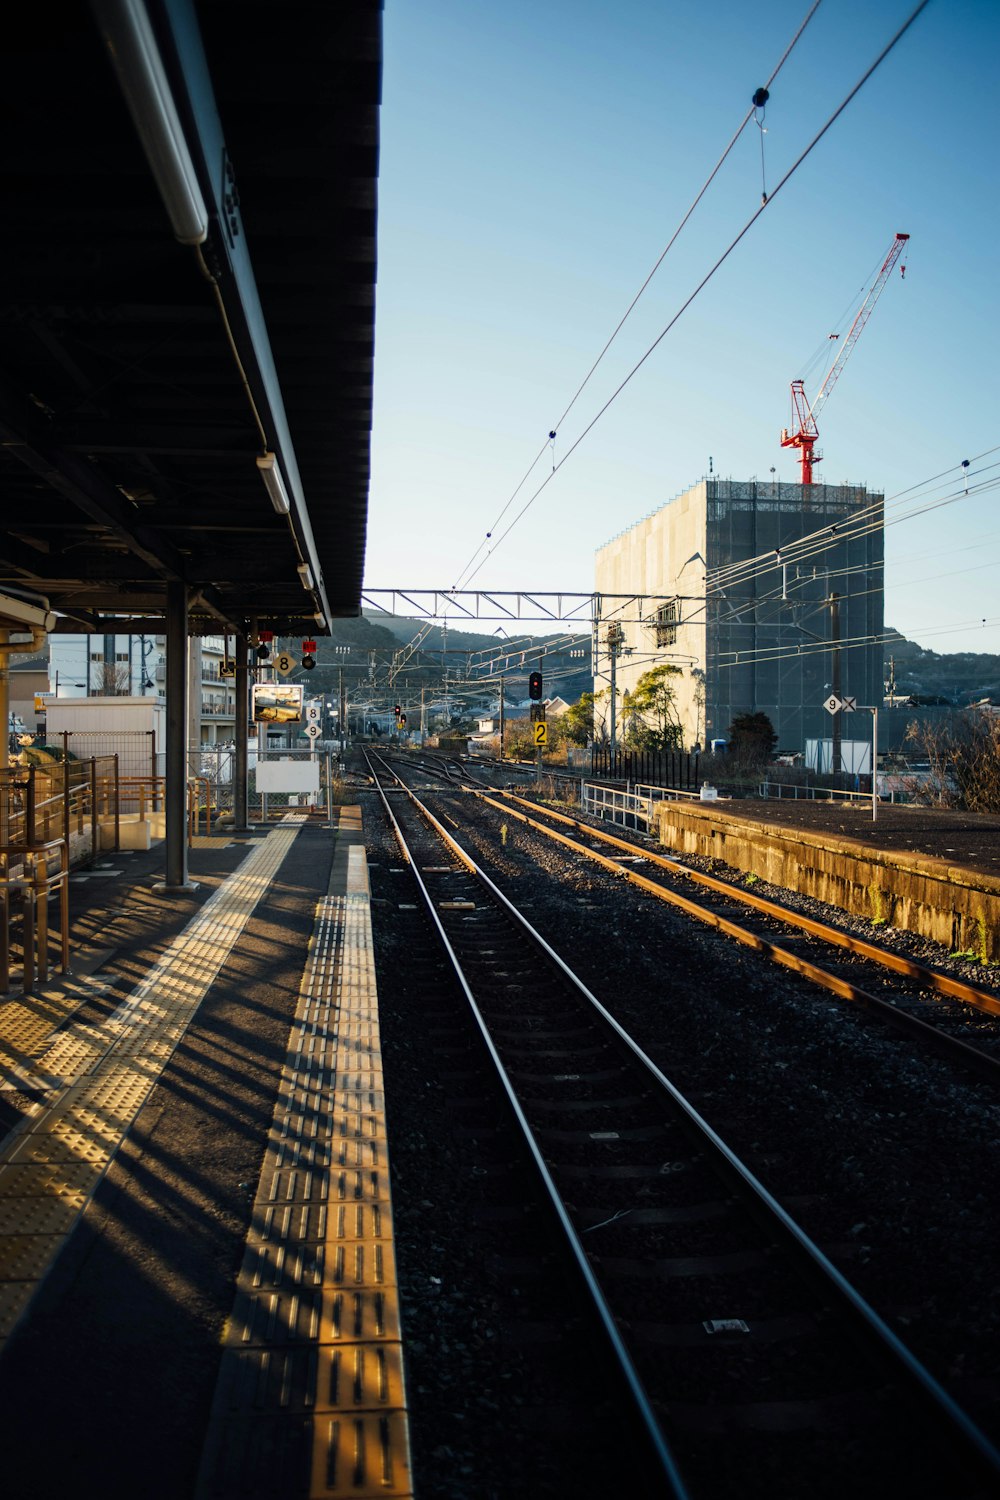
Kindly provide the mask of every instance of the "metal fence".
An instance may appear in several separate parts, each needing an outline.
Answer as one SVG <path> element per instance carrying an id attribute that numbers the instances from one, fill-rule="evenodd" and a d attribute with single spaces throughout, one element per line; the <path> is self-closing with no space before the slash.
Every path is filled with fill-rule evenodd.
<path id="1" fill-rule="evenodd" d="M 99 825 L 103 820 L 114 824 L 116 845 L 120 798 L 118 757 L 109 755 L 83 760 L 56 762 L 44 765 L 16 765 L 0 771 L 0 842 L 5 848 L 26 849 L 46 844 L 54 839 L 64 839 L 72 863 L 92 856 L 100 846 Z"/>
<path id="2" fill-rule="evenodd" d="M 643 751 L 616 751 L 613 756 L 608 748 L 595 746 L 591 753 L 591 775 L 605 777 L 612 780 L 641 783 L 653 786 L 674 788 L 680 790 L 697 791 L 699 787 L 699 755 L 680 751 L 647 752 Z"/>
<path id="3" fill-rule="evenodd" d="M 156 750 L 155 731 L 151 730 L 63 730 L 50 742 L 50 746 L 61 745 L 65 758 L 79 760 L 117 756 L 121 775 L 127 777 L 152 777 L 163 776 L 165 772 L 164 753 Z"/>
<path id="4" fill-rule="evenodd" d="M 0 769 L 0 994 L 10 993 L 13 984 L 27 994 L 48 977 L 50 958 L 56 956 L 64 972 L 69 966 L 69 914 L 68 881 L 71 865 L 92 861 L 102 846 L 105 828 L 111 829 L 107 841 L 118 848 L 120 831 L 118 759 L 113 755 L 82 760 L 46 760 L 40 764 L 16 765 Z M 53 904 L 58 910 L 58 932 L 49 932 Z"/>
<path id="5" fill-rule="evenodd" d="M 699 792 L 642 784 L 629 785 L 625 790 L 605 785 L 582 782 L 581 787 L 581 807 L 584 812 L 625 827 L 636 828 L 643 824 L 648 829 L 654 825 L 656 804 L 663 802 L 699 798 Z"/>
<path id="6" fill-rule="evenodd" d="M 248 816 L 266 822 L 269 818 L 282 816 L 290 807 L 326 809 L 332 813 L 333 805 L 341 800 L 341 765 L 333 745 L 329 743 L 320 748 L 270 748 L 260 751 L 251 762 L 248 774 Z M 265 766 L 271 774 L 260 774 Z M 289 768 L 283 773 L 283 764 Z"/>

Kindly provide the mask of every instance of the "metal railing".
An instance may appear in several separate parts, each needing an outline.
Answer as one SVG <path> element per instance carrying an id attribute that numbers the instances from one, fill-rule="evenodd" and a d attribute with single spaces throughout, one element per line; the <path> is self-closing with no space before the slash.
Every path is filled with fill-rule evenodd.
<path id="1" fill-rule="evenodd" d="M 866 804 L 872 804 L 872 791 L 860 792 L 843 789 L 806 786 L 776 782 L 765 781 L 758 786 L 758 797 L 767 800 L 832 800 L 855 801 Z"/>
<path id="2" fill-rule="evenodd" d="M 13 957 L 20 951 L 23 993 L 28 994 L 33 990 L 37 981 L 46 982 L 49 975 L 49 905 L 54 896 L 59 902 L 59 951 L 61 972 L 68 972 L 70 965 L 68 893 L 69 860 L 67 847 L 63 839 L 55 839 L 31 848 L 6 844 L 0 845 L 0 994 L 7 994 L 11 988 Z M 20 919 L 20 942 L 16 940 L 16 918 Z"/>

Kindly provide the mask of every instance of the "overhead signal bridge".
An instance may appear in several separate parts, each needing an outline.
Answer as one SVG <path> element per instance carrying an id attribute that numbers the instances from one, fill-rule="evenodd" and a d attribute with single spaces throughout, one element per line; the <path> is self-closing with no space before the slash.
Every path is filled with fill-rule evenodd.
<path id="1" fill-rule="evenodd" d="M 363 590 L 360 605 L 371 617 L 400 615 L 423 619 L 428 622 L 394 658 L 389 677 L 390 686 L 412 656 L 421 648 L 435 620 L 454 625 L 456 614 L 462 620 L 504 620 L 586 624 L 593 636 L 603 621 L 643 624 L 676 597 L 622 594 L 533 591 L 393 590 Z M 504 653 L 513 657 L 521 653 L 506 643 Z"/>
<path id="2" fill-rule="evenodd" d="M 361 596 L 361 607 L 372 615 L 403 616 L 433 620 L 451 617 L 451 625 L 456 614 L 467 620 L 490 620 L 575 622 L 590 627 L 604 619 L 614 618 L 623 623 L 640 623 L 669 597 L 620 594 L 549 592 L 492 592 L 452 590 L 364 590 Z"/>

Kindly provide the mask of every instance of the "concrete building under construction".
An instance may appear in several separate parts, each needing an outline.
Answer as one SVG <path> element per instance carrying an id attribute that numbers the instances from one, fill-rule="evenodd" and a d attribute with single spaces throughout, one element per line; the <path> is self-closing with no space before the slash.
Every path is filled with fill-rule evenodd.
<path id="1" fill-rule="evenodd" d="M 633 690 L 643 673 L 664 662 L 677 666 L 676 701 L 685 748 L 706 747 L 725 737 L 734 716 L 746 712 L 765 712 L 777 731 L 779 752 L 807 752 L 809 742 L 831 742 L 834 720 L 824 705 L 834 693 L 868 707 L 883 701 L 883 497 L 860 486 L 807 485 L 707 478 L 606 543 L 596 554 L 596 591 L 603 595 L 633 595 L 647 600 L 641 620 L 633 608 L 609 606 L 594 635 L 595 691 L 609 686 L 613 652 L 619 734 L 629 707 L 623 695 Z M 840 716 L 839 739 L 870 739 L 870 715 Z"/>

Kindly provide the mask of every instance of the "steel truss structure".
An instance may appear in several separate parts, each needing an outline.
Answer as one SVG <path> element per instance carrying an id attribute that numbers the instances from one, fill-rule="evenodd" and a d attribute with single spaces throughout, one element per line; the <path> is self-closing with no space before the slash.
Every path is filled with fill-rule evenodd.
<path id="1" fill-rule="evenodd" d="M 401 616 L 433 620 L 451 618 L 451 623 L 456 625 L 455 615 L 464 620 L 491 620 L 573 622 L 592 628 L 596 621 L 615 618 L 622 623 L 642 623 L 668 597 L 629 594 L 574 593 L 563 591 L 484 591 L 397 589 L 368 589 L 361 593 L 361 607 L 373 615 Z"/>

